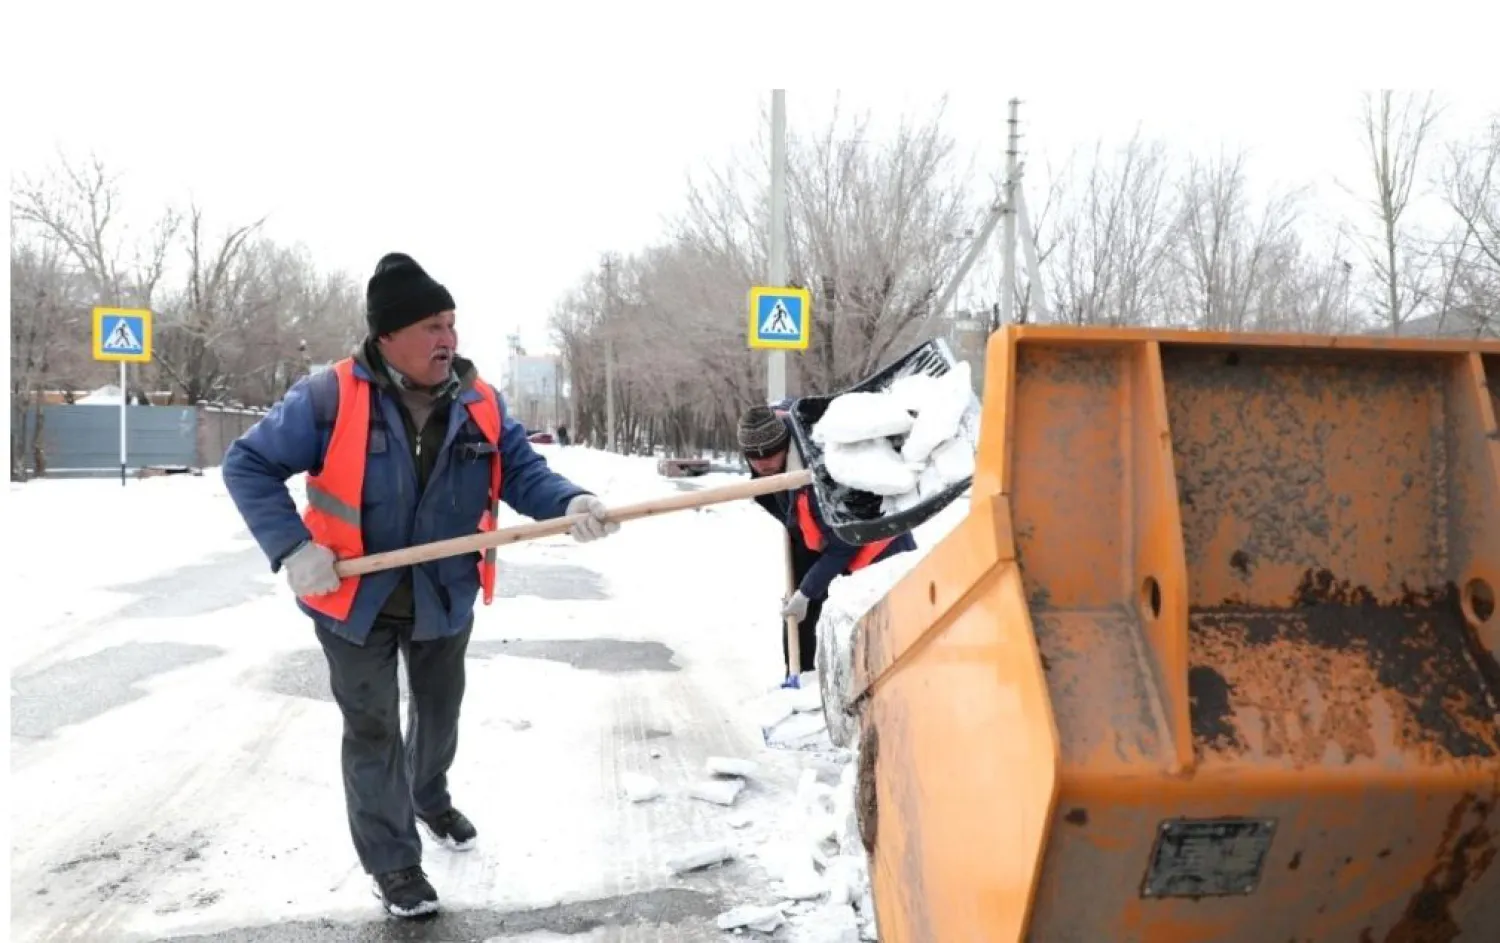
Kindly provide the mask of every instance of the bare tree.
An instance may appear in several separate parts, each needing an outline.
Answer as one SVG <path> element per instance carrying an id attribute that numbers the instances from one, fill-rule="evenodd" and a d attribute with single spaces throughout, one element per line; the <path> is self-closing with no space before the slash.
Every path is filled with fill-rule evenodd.
<path id="1" fill-rule="evenodd" d="M 231 379 L 226 371 L 225 343 L 239 326 L 236 322 L 257 317 L 269 299 L 248 296 L 248 290 L 254 282 L 256 259 L 246 253 L 247 242 L 263 227 L 264 219 L 247 224 L 228 227 L 217 240 L 206 234 L 202 208 L 191 204 L 187 219 L 185 252 L 187 257 L 186 285 L 171 303 L 161 328 L 155 359 L 164 377 L 171 381 L 190 404 L 222 395 Z"/>
<path id="2" fill-rule="evenodd" d="M 1459 221 L 1453 233 L 1437 247 L 1443 295 L 1439 307 L 1439 331 L 1443 330 L 1442 320 L 1455 310 L 1466 312 L 1476 331 L 1493 330 L 1500 322 L 1500 115 L 1490 117 L 1486 127 L 1471 139 L 1451 144 L 1441 181 L 1447 204 Z"/>
<path id="3" fill-rule="evenodd" d="M 67 354 L 83 330 L 86 308 L 80 303 L 80 281 L 70 273 L 55 242 L 25 243 L 18 239 L 13 222 L 10 277 L 11 291 L 10 437 L 11 481 L 26 480 L 29 458 L 39 474 L 45 473 L 45 457 L 40 447 L 44 429 L 43 398 L 59 359 Z"/>
<path id="4" fill-rule="evenodd" d="M 1439 112 L 1432 95 L 1397 94 L 1389 90 L 1364 95 L 1362 119 L 1373 186 L 1367 201 L 1376 223 L 1376 234 L 1367 241 L 1366 254 L 1375 276 L 1374 308 L 1393 334 L 1399 334 L 1402 325 L 1428 298 L 1430 290 L 1427 263 L 1419 244 L 1404 224 L 1418 182 L 1423 151 Z"/>
<path id="5" fill-rule="evenodd" d="M 1168 288 L 1169 263 L 1177 212 L 1169 181 L 1170 164 L 1163 144 L 1146 141 L 1137 133 L 1120 149 L 1107 157 L 1101 145 L 1096 146 L 1091 165 L 1082 172 L 1081 192 L 1066 188 L 1057 229 L 1057 244 L 1046 280 L 1053 297 L 1052 306 L 1061 321 L 1078 324 L 1140 325 L 1168 321 L 1170 313 L 1164 301 Z"/>
<path id="6" fill-rule="evenodd" d="M 151 227 L 144 242 L 134 242 L 119 216 L 122 202 L 118 176 L 110 173 L 97 156 L 76 165 L 60 154 L 56 168 L 39 179 L 24 176 L 12 199 L 13 217 L 34 227 L 61 247 L 94 289 L 94 304 L 150 307 L 165 272 L 168 253 L 180 225 L 180 216 L 169 207 Z"/>
<path id="7" fill-rule="evenodd" d="M 804 383 L 814 388 L 835 388 L 857 379 L 929 327 L 930 306 L 956 266 L 964 247 L 952 235 L 975 223 L 979 210 L 966 195 L 964 176 L 954 167 L 954 142 L 942 129 L 942 110 L 922 121 L 904 120 L 888 140 L 874 139 L 867 114 L 844 121 L 837 110 L 821 133 L 809 139 L 789 135 L 787 161 L 790 282 L 813 292 L 820 312 L 810 350 L 798 360 Z M 733 282 L 727 285 L 740 307 L 744 293 L 766 269 L 768 220 L 768 165 L 759 161 L 710 173 L 707 184 L 693 188 L 679 238 Z"/>
<path id="8" fill-rule="evenodd" d="M 1176 260 L 1182 281 L 1183 309 L 1192 312 L 1196 326 L 1211 330 L 1240 330 L 1262 326 L 1272 312 L 1262 308 L 1265 288 L 1278 276 L 1286 273 L 1285 265 L 1294 257 L 1293 229 L 1298 220 L 1298 192 L 1273 194 L 1258 211 L 1252 207 L 1247 188 L 1247 155 L 1243 150 L 1205 160 L 1191 157 L 1177 188 L 1181 217 L 1176 232 Z"/>
<path id="9" fill-rule="evenodd" d="M 64 394 L 109 375 L 87 355 L 88 309 L 101 304 L 152 308 L 159 315 L 153 367 L 136 372 L 144 386 L 164 377 L 185 401 L 230 399 L 263 406 L 281 395 L 314 362 L 328 360 L 348 350 L 360 322 L 361 292 L 348 275 L 319 271 L 302 249 L 279 246 L 260 236 L 263 220 L 209 234 L 202 208 L 192 205 L 186 227 L 177 211 L 166 209 L 150 225 L 134 230 L 127 226 L 121 183 L 96 157 L 76 164 L 61 156 L 56 166 L 19 180 L 12 198 L 12 279 L 21 288 L 12 302 L 13 409 L 39 406 L 43 392 L 61 384 Z M 178 249 L 185 265 L 171 264 Z M 144 390 L 129 392 L 144 401 Z"/>

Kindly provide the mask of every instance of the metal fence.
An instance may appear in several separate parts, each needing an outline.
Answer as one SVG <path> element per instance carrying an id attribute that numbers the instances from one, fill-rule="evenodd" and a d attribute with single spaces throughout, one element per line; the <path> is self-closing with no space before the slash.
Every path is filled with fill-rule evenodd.
<path id="1" fill-rule="evenodd" d="M 138 406 L 127 406 L 127 437 L 126 460 L 128 472 L 149 467 L 205 467 L 219 464 L 229 444 L 259 418 L 259 413 L 225 410 L 212 407 Z M 119 473 L 119 433 L 120 411 L 117 405 L 46 405 L 40 409 L 41 435 L 39 446 L 28 450 L 25 457 L 28 474 L 37 475 L 37 451 L 41 453 L 42 474 L 49 477 L 91 477 Z M 37 412 L 26 412 L 26 442 L 36 443 Z"/>

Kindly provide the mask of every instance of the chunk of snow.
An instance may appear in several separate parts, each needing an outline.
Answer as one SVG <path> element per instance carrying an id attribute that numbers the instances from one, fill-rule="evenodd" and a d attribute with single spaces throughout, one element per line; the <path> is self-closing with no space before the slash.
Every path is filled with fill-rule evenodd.
<path id="1" fill-rule="evenodd" d="M 813 427 L 812 440 L 820 445 L 849 444 L 907 434 L 913 427 L 913 418 L 898 400 L 884 393 L 868 392 L 853 392 L 838 396 L 830 401 L 823 415 Z"/>
<path id="2" fill-rule="evenodd" d="M 779 929 L 786 921 L 780 906 L 742 905 L 720 914 L 716 921 L 718 928 L 724 930 L 749 929 L 769 933 Z"/>
<path id="3" fill-rule="evenodd" d="M 916 472 L 913 466 L 907 463 L 887 439 L 878 438 L 847 444 L 830 444 L 824 454 L 824 464 L 830 476 L 839 483 L 851 488 L 879 495 L 893 495 L 904 494 L 916 486 Z"/>
<path id="4" fill-rule="evenodd" d="M 760 853 L 761 862 L 768 877 L 781 882 L 794 884 L 799 883 L 810 873 L 816 877 L 821 857 L 811 846 L 794 834 L 784 833 L 779 837 L 763 846 Z M 783 821 L 789 817 L 783 816 Z"/>
<path id="5" fill-rule="evenodd" d="M 815 908 L 799 919 L 793 927 L 789 939 L 795 943 L 860 943 L 860 929 L 858 917 L 852 908 L 846 904 L 839 905 L 829 902 Z"/>
<path id="6" fill-rule="evenodd" d="M 725 822 L 730 827 L 738 830 L 746 828 L 753 824 L 753 820 L 751 816 L 742 812 L 731 815 Z"/>
<path id="7" fill-rule="evenodd" d="M 696 782 L 688 786 L 687 793 L 690 797 L 723 806 L 732 806 L 745 786 L 742 780 L 733 779 Z"/>
<path id="8" fill-rule="evenodd" d="M 841 832 L 841 826 L 833 814 L 825 812 L 821 812 L 809 816 L 806 825 L 806 834 L 811 843 L 819 846 L 825 842 L 837 842 Z"/>
<path id="9" fill-rule="evenodd" d="M 873 903 L 873 899 L 870 891 L 866 889 L 857 906 L 860 920 L 860 940 L 865 941 L 875 941 L 879 939 L 875 908 Z"/>
<path id="10" fill-rule="evenodd" d="M 818 781 L 818 773 L 816 769 L 806 768 L 801 771 L 796 790 L 796 796 L 799 807 L 807 811 L 822 811 L 824 807 L 824 801 L 830 798 L 832 789 Z"/>
<path id="11" fill-rule="evenodd" d="M 712 843 L 689 848 L 667 859 L 666 865 L 673 873 L 678 875 L 702 869 L 733 860 L 734 852 L 726 845 L 719 843 Z"/>
<path id="12" fill-rule="evenodd" d="M 785 748 L 798 749 L 808 746 L 821 739 L 826 732 L 826 727 L 822 716 L 813 714 L 797 714 L 769 729 L 766 735 L 768 745 Z"/>
<path id="13" fill-rule="evenodd" d="M 974 449 L 964 436 L 959 434 L 945 442 L 932 452 L 928 468 L 933 468 L 945 487 L 962 481 L 972 476 L 975 469 L 975 458 Z"/>
<path id="14" fill-rule="evenodd" d="M 924 463 L 937 447 L 957 434 L 966 411 L 976 399 L 972 386 L 971 372 L 967 362 L 960 362 L 929 387 L 927 397 L 922 404 L 901 451 L 901 456 L 907 463 Z"/>
<path id="15" fill-rule="evenodd" d="M 918 490 L 915 488 L 909 491 L 899 495 L 884 496 L 882 503 L 882 515 L 889 516 L 897 514 L 910 509 L 920 503 L 921 496 Z"/>
<path id="16" fill-rule="evenodd" d="M 621 785 L 626 796 L 631 802 L 643 802 L 660 797 L 662 793 L 662 789 L 658 781 L 649 776 L 636 773 L 627 772 L 620 775 Z"/>
<path id="17" fill-rule="evenodd" d="M 825 883 L 811 867 L 796 870 L 784 878 L 775 890 L 778 896 L 791 901 L 815 900 L 823 897 L 826 891 Z"/>
<path id="18" fill-rule="evenodd" d="M 866 865 L 863 856 L 847 855 L 841 855 L 831 858 L 824 875 L 828 891 L 828 902 L 852 906 L 863 892 L 868 881 Z"/>
<path id="19" fill-rule="evenodd" d="M 862 846 L 858 831 L 858 822 L 855 804 L 856 793 L 855 774 L 855 766 L 851 763 L 842 770 L 839 784 L 834 793 L 832 816 L 839 829 L 839 833 L 836 839 L 842 856 L 855 856 L 863 870 Z"/>
<path id="20" fill-rule="evenodd" d="M 922 499 L 931 498 L 941 493 L 947 486 L 935 464 L 928 464 L 923 469 L 917 480 L 917 491 Z"/>
<path id="21" fill-rule="evenodd" d="M 896 401 L 903 409 L 913 413 L 919 413 L 924 404 L 933 395 L 933 388 L 938 379 L 930 374 L 919 373 L 896 378 L 885 391 L 886 395 Z"/>
<path id="22" fill-rule="evenodd" d="M 710 757 L 706 762 L 706 769 L 711 775 L 728 777 L 747 778 L 754 777 L 758 770 L 757 764 L 753 761 L 738 758 L 718 757 Z"/>

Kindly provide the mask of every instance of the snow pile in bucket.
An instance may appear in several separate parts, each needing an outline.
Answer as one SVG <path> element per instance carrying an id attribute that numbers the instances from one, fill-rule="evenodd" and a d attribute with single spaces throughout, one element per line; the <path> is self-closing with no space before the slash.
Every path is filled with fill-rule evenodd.
<path id="1" fill-rule="evenodd" d="M 812 440 L 824 449 L 824 463 L 830 477 L 845 487 L 883 497 L 882 513 L 899 513 L 973 475 L 980 409 L 967 362 L 961 362 L 941 376 L 914 374 L 895 379 L 887 389 L 875 392 L 852 392 L 834 398 L 811 431 Z"/>

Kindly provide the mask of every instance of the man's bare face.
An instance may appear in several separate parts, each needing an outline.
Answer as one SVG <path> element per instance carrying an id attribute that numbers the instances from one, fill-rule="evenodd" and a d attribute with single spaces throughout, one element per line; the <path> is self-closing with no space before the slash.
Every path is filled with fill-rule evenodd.
<path id="1" fill-rule="evenodd" d="M 748 462 L 757 475 L 767 475 L 778 474 L 785 470 L 787 459 L 787 451 L 783 450 L 771 456 L 760 458 L 749 458 Z"/>
<path id="2" fill-rule="evenodd" d="M 391 366 L 414 383 L 426 387 L 433 387 L 444 382 L 450 374 L 457 346 L 456 315 L 452 310 L 438 313 L 383 337 L 379 341 L 382 354 Z"/>

